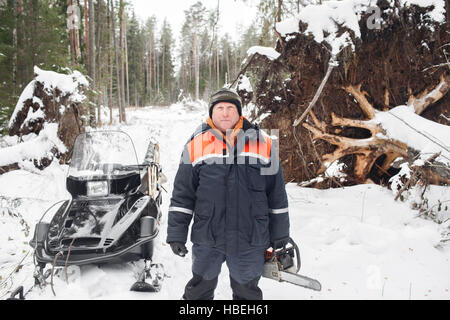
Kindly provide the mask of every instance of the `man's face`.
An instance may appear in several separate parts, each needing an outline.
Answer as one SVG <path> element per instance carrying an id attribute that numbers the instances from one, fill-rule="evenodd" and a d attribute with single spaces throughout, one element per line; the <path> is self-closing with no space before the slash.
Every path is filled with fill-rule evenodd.
<path id="1" fill-rule="evenodd" d="M 233 103 L 227 102 L 219 102 L 213 107 L 212 114 L 212 121 L 218 130 L 219 129 L 222 133 L 226 134 L 226 131 L 235 127 L 240 118 L 239 113 L 237 107 Z"/>

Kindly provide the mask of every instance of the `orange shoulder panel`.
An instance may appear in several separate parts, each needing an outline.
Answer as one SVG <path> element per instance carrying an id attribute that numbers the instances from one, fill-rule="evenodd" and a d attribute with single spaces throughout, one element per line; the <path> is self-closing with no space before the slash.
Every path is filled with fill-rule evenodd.
<path id="1" fill-rule="evenodd" d="M 258 155 L 268 160 L 270 157 L 272 144 L 272 140 L 268 136 L 262 135 L 261 136 L 263 139 L 248 141 L 245 146 L 243 152 L 251 154 Z"/>
<path id="2" fill-rule="evenodd" d="M 187 144 L 187 148 L 190 156 L 191 163 L 193 164 L 201 160 L 215 155 L 219 156 L 223 156 L 223 149 L 226 148 L 226 144 L 221 140 L 216 138 L 213 133 L 209 131 L 205 131 L 195 137 Z"/>

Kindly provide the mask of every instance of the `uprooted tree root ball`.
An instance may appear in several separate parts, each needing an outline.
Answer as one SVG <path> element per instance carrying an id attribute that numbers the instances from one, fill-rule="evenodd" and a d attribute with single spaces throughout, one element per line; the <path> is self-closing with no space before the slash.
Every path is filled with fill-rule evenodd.
<path id="1" fill-rule="evenodd" d="M 450 66 L 448 62 L 450 49 L 450 33 L 449 22 L 441 24 L 424 19 L 429 8 L 411 7 L 398 7 L 398 14 L 383 11 L 380 29 L 368 29 L 366 22 L 370 15 L 364 13 L 359 21 L 360 37 L 356 38 L 353 31 L 340 25 L 338 33 L 348 31 L 354 44 L 354 51 L 349 45 L 336 56 L 337 61 L 317 101 L 300 125 L 293 127 L 294 121 L 304 114 L 326 74 L 332 54 L 327 43 L 317 43 L 312 35 L 305 35 L 306 25 L 299 21 L 299 32 L 280 37 L 275 50 L 281 53 L 279 59 L 271 60 L 257 53 L 244 74 L 253 81 L 253 92 L 238 91 L 246 104 L 253 103 L 255 107 L 252 116 L 256 120 L 263 115 L 261 128 L 276 128 L 280 130 L 280 156 L 287 183 L 293 181 L 316 187 L 333 187 L 370 182 L 387 184 L 390 178 L 400 171 L 392 163 L 401 157 L 403 161 L 412 164 L 420 151 L 415 149 L 405 141 L 386 136 L 382 123 L 373 122 L 376 113 L 386 112 L 403 105 L 413 108 L 415 113 L 425 118 L 449 126 L 450 110 Z M 325 170 L 335 161 L 339 161 L 345 178 L 324 175 Z M 448 183 L 448 167 L 444 173 L 434 172 L 437 178 L 431 182 L 442 184 Z M 383 10 L 388 6 L 385 1 L 379 1 L 378 6 Z"/>

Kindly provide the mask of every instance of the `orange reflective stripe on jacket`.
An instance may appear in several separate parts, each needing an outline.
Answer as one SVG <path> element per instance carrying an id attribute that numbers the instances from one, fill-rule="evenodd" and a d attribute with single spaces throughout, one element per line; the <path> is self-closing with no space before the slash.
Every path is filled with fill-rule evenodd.
<path id="1" fill-rule="evenodd" d="M 225 141 L 229 142 L 229 146 L 234 147 L 236 144 L 236 138 L 238 137 L 238 133 L 242 130 L 243 116 L 241 119 L 233 130 L 232 134 L 229 137 L 224 135 L 217 129 L 213 126 L 211 119 L 206 120 L 211 129 L 202 132 L 194 137 L 187 145 L 187 149 L 189 153 L 191 163 L 194 166 L 201 161 L 213 158 L 225 158 L 229 156 L 230 151 Z M 247 141 L 242 149 L 237 151 L 239 156 L 246 156 L 260 159 L 265 162 L 269 162 L 270 158 L 272 143 L 271 139 L 267 135 L 261 134 L 258 139 L 254 138 Z M 218 138 L 219 135 L 222 138 Z"/>
<path id="2" fill-rule="evenodd" d="M 200 161 L 205 160 L 209 158 L 216 157 L 223 157 L 224 155 L 223 149 L 226 149 L 226 143 L 215 137 L 211 131 L 205 131 L 195 137 L 187 144 L 187 148 L 190 156 L 190 160 L 193 166 Z"/>
<path id="3" fill-rule="evenodd" d="M 241 156 L 246 156 L 258 158 L 264 161 L 265 162 L 269 162 L 270 158 L 272 143 L 271 139 L 268 137 L 263 135 L 260 137 L 264 139 L 253 140 L 249 140 L 245 145 L 244 148 L 240 153 Z"/>

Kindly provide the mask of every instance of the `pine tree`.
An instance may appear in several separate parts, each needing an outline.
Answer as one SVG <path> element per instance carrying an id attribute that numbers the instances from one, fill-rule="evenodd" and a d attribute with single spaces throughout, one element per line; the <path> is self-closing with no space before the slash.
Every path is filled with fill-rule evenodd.
<path id="1" fill-rule="evenodd" d="M 154 66 L 155 62 L 156 50 L 155 31 L 156 27 L 156 18 L 157 17 L 153 16 L 146 21 L 143 32 L 143 43 L 145 43 L 145 51 L 144 55 L 145 65 L 145 82 L 144 103 L 151 103 L 154 101 L 153 94 L 154 92 L 156 75 L 154 73 L 155 68 Z"/>
<path id="2" fill-rule="evenodd" d="M 34 0 L 25 2 L 24 0 L 9 0 L 0 2 L 0 70 L 1 77 L 0 88 L 0 130 L 4 128 L 24 87 L 33 79 L 34 64 L 41 68 L 60 72 L 70 64 L 70 55 L 68 51 L 69 40 L 67 31 L 66 18 L 67 3 L 54 0 Z"/>
<path id="3" fill-rule="evenodd" d="M 127 31 L 128 57 L 129 75 L 131 75 L 130 82 L 130 101 L 136 106 L 143 105 L 145 102 L 145 75 L 146 68 L 145 63 L 143 63 L 145 56 L 145 34 L 143 29 L 141 29 L 138 20 L 133 12 L 131 17 L 127 23 L 128 26 Z"/>
<path id="4" fill-rule="evenodd" d="M 173 40 L 171 28 L 168 22 L 164 20 L 161 30 L 160 46 L 161 54 L 161 86 L 163 94 L 163 99 L 162 103 L 167 104 L 172 100 L 174 90 L 173 86 L 174 78 L 174 67 L 172 59 L 172 49 L 174 41 Z"/>

